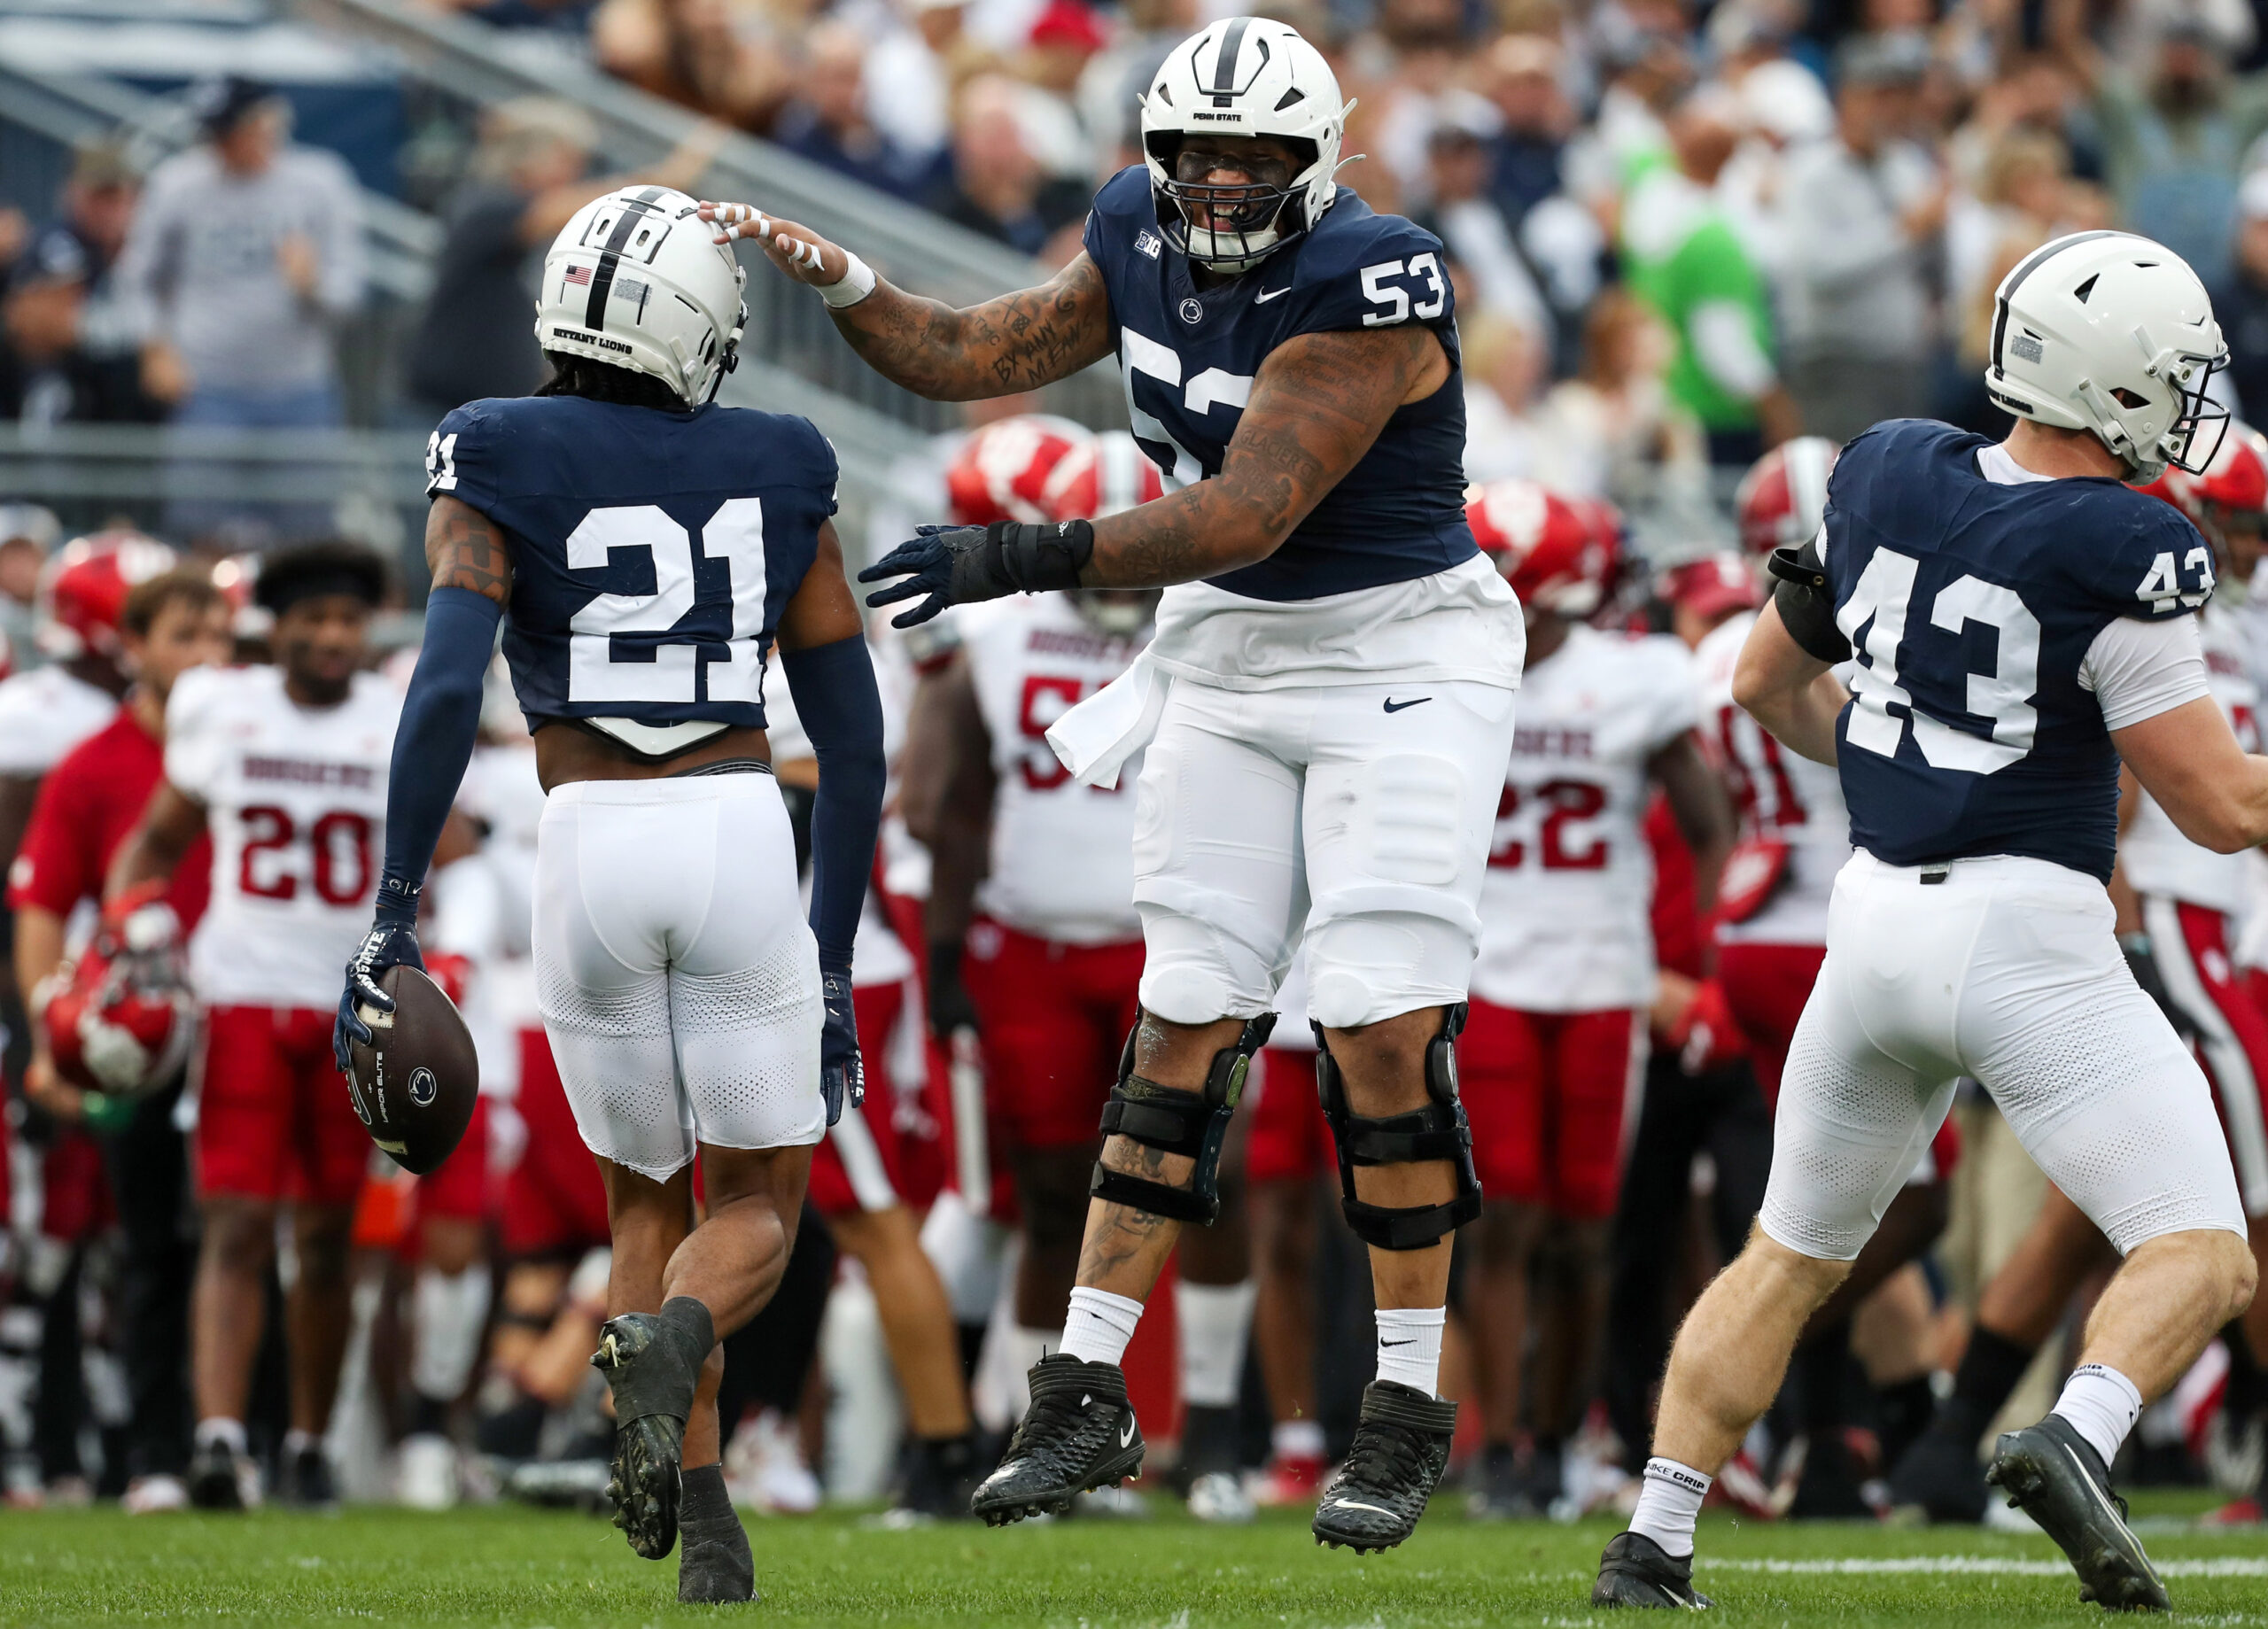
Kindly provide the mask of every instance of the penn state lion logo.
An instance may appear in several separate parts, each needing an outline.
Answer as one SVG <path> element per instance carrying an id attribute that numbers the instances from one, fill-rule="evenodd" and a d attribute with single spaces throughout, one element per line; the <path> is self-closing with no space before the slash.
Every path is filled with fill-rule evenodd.
<path id="1" fill-rule="evenodd" d="M 412 1102 L 420 1108 L 430 1106 L 438 1096 L 438 1081 L 431 1068 L 421 1067 L 413 1071 L 408 1080 L 408 1092 Z"/>

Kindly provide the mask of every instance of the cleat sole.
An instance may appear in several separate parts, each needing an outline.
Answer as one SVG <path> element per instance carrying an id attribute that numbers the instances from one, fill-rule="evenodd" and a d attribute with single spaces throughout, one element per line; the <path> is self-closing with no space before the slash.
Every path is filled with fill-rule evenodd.
<path id="1" fill-rule="evenodd" d="M 648 1416 L 618 1429 L 608 1496 L 614 1508 L 613 1524 L 622 1530 L 634 1552 L 647 1560 L 660 1560 L 670 1555 L 677 1541 L 681 1443 L 679 1422 L 664 1416 Z"/>
<path id="2" fill-rule="evenodd" d="M 1068 1487 L 1040 1499 L 1026 1494 L 989 1502 L 981 1490 L 972 1501 L 971 1509 L 990 1526 L 1005 1525 L 1036 1515 L 1059 1515 L 1069 1509 L 1077 1494 L 1138 1479 L 1145 1446 L 1138 1444 L 1103 1462 L 1080 1487 Z"/>

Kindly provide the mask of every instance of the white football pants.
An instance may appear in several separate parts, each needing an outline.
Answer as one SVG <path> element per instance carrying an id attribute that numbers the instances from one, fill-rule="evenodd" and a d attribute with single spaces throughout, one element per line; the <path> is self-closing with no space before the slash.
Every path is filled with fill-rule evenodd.
<path id="1" fill-rule="evenodd" d="M 1830 906 L 1828 955 L 1792 1040 L 1777 1112 L 1772 1171 L 1759 1221 L 1780 1244 L 1815 1259 L 1854 1259 L 1946 1115 L 1958 1075 L 1971 1074 L 1984 1085 L 2034 1161 L 2102 1230 L 2122 1254 L 2155 1236 L 2204 1228 L 2246 1232 L 2230 1159 L 2205 1077 L 2156 1005 L 2136 984 L 2115 941 L 2113 908 L 2102 885 L 2088 875 L 2039 859 L 1998 857 L 1922 867 L 1890 866 L 1861 850 L 1838 873 Z"/>
<path id="2" fill-rule="evenodd" d="M 817 1143 L 827 1129 L 819 1074 L 822 1004 L 815 944 L 800 901 L 790 823 L 773 775 L 752 772 L 646 780 L 571 782 L 551 792 L 539 827 L 532 945 L 540 1012 L 582 1138 L 594 1153 L 661 1182 L 689 1162 L 698 1144 L 750 1150 Z"/>
<path id="3" fill-rule="evenodd" d="M 1177 679 L 1145 756 L 1138 787 L 1134 899 L 1143 921 L 1146 953 L 1139 995 L 1144 1008 L 1169 1021 L 1195 1024 L 1269 1011 L 1304 933 L 1310 1016 L 1328 1028 L 1349 1028 L 1465 999 L 1480 926 L 1478 910 L 1487 851 L 1512 742 L 1513 691 L 1473 681 L 1307 687 L 1244 692 Z"/>

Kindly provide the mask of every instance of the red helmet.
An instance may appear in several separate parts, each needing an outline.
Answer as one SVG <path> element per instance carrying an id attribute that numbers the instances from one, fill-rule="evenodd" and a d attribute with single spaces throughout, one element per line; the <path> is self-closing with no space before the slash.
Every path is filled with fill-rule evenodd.
<path id="1" fill-rule="evenodd" d="M 1164 496 L 1163 473 L 1126 431 L 1110 431 L 1096 435 L 1060 459 L 1049 478 L 1046 492 L 1050 520 L 1100 519 Z"/>
<path id="2" fill-rule="evenodd" d="M 2171 467 L 2155 481 L 2139 489 L 2178 507 L 2211 536 L 2223 517 L 2236 514 L 2260 515 L 2268 508 L 2268 438 L 2245 423 L 2233 423 L 2205 470 L 2194 474 Z"/>
<path id="3" fill-rule="evenodd" d="M 118 628 L 128 593 L 135 586 L 174 568 L 177 556 L 170 547 L 141 533 L 123 529 L 96 533 L 73 539 L 50 557 L 42 570 L 38 592 L 37 643 L 51 657 L 65 661 L 88 654 L 113 658 L 120 649 Z"/>
<path id="4" fill-rule="evenodd" d="M 1783 547 L 1798 547 L 1815 538 L 1823 517 L 1829 477 L 1839 454 L 1838 444 L 1824 437 L 1805 436 L 1790 439 L 1765 454 L 1744 475 L 1736 492 L 1736 508 L 1743 544 L 1759 554 Z"/>
<path id="5" fill-rule="evenodd" d="M 41 1009 L 58 1073 L 86 1090 L 129 1098 L 158 1088 L 174 1077 L 184 1065 L 196 1028 L 196 1011 L 179 949 L 179 921 L 163 898 L 164 884 L 150 883 L 128 892 L 106 908 L 94 936 Z"/>
<path id="6" fill-rule="evenodd" d="M 1661 581 L 1661 597 L 1704 619 L 1718 619 L 1734 611 L 1760 608 L 1764 594 L 1750 557 L 1728 549 L 1682 562 L 1666 571 Z"/>
<path id="7" fill-rule="evenodd" d="M 1588 617 L 1598 609 L 1617 567 L 1620 546 L 1619 524 L 1608 528 L 1595 508 L 1566 498 L 1532 480 L 1505 479 L 1487 484 L 1468 496 L 1467 517 L 1477 544 L 1491 557 L 1525 605 L 1574 619 Z"/>
<path id="8" fill-rule="evenodd" d="M 1045 415 L 1022 415 L 992 423 L 973 432 L 963 444 L 946 473 L 951 518 L 956 525 L 980 526 L 1005 520 L 1035 524 L 1052 519 L 1047 499 L 1050 479 L 1061 460 L 1092 439 L 1090 431 L 1068 420 Z"/>

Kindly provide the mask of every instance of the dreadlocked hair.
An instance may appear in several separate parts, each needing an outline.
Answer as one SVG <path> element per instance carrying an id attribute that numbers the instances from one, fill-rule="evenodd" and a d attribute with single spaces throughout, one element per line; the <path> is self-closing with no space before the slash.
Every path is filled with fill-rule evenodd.
<path id="1" fill-rule="evenodd" d="M 547 350 L 543 354 L 552 369 L 552 376 L 533 392 L 536 396 L 575 396 L 606 403 L 681 413 L 687 410 L 687 404 L 672 387 L 653 376 L 591 359 Z"/>

